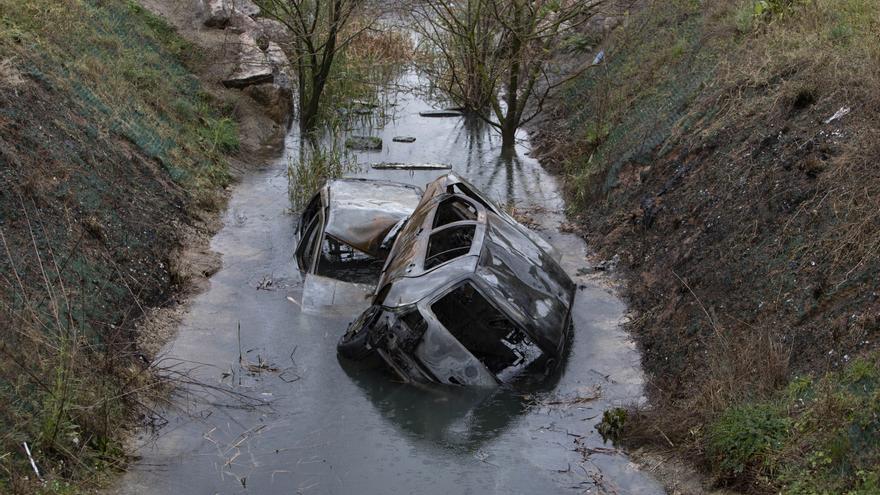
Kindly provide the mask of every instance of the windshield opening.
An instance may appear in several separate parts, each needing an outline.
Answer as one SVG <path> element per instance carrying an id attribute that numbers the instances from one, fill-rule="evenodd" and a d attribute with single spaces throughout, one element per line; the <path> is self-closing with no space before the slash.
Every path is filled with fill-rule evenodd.
<path id="1" fill-rule="evenodd" d="M 429 239 L 427 253 L 424 264 L 424 269 L 427 270 L 454 259 L 468 254 L 471 248 L 476 230 L 476 225 L 469 224 L 451 227 L 432 233 Z"/>
<path id="2" fill-rule="evenodd" d="M 433 224 L 433 228 L 437 228 L 452 223 L 462 221 L 473 221 L 477 220 L 477 208 L 467 201 L 459 197 L 453 196 L 444 200 L 438 205 Z"/>

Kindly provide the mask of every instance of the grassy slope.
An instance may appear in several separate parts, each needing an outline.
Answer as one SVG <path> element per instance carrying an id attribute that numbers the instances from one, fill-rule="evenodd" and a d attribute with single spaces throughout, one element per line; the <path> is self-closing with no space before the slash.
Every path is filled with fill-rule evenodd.
<path id="1" fill-rule="evenodd" d="M 66 479 L 85 487 L 99 482 L 106 470 L 124 462 L 120 441 L 123 427 L 131 422 L 137 408 L 137 389 L 153 386 L 136 354 L 130 324 L 146 307 L 163 303 L 180 281 L 173 270 L 175 253 L 185 232 L 200 228 L 199 212 L 217 205 L 217 190 L 229 180 L 224 154 L 237 148 L 237 129 L 186 68 L 199 54 L 160 20 L 128 0 L 0 0 L 0 313 L 4 326 L 0 355 L 0 491 L 29 491 L 37 487 L 20 443 L 27 441 L 49 484 L 43 490 L 66 491 Z"/>
<path id="2" fill-rule="evenodd" d="M 607 63 L 574 81 L 560 101 L 585 101 L 585 105 L 556 104 L 552 117 L 559 123 L 537 138 L 544 154 L 564 168 L 575 213 L 603 255 L 620 254 L 629 274 L 631 303 L 642 315 L 630 326 L 642 346 L 645 368 L 651 375 L 653 409 L 638 417 L 629 429 L 630 439 L 665 444 L 667 435 L 682 451 L 700 460 L 722 482 L 746 489 L 798 493 L 876 493 L 880 447 L 876 434 L 880 409 L 877 344 L 880 333 L 880 155 L 880 5 L 871 0 L 770 1 L 773 12 L 755 16 L 755 1 L 707 2 L 676 0 L 656 3 L 631 16 L 607 40 Z M 843 106 L 853 111 L 828 125 L 823 122 Z"/>

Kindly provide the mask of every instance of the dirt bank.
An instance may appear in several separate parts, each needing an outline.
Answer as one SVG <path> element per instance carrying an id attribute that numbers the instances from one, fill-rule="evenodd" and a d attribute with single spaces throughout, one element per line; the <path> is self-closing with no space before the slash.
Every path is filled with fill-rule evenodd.
<path id="1" fill-rule="evenodd" d="M 242 150 L 237 155 L 233 170 L 240 167 L 249 168 L 259 165 L 279 150 L 286 132 L 285 124 L 273 121 L 268 115 L 276 111 L 259 103 L 242 90 L 223 87 L 222 80 L 232 72 L 238 63 L 239 43 L 239 31 L 233 28 L 221 29 L 205 26 L 204 2 L 200 0 L 141 0 L 141 4 L 173 27 L 181 37 L 199 48 L 200 55 L 191 66 L 193 71 L 205 85 L 206 90 L 219 100 L 229 106 L 238 124 Z"/>
<path id="2" fill-rule="evenodd" d="M 167 321 L 183 298 L 219 266 L 219 258 L 208 251 L 207 240 L 219 227 L 218 215 L 224 206 L 226 190 L 239 171 L 262 162 L 261 156 L 279 146 L 285 129 L 270 120 L 259 105 L 239 92 L 222 88 L 215 78 L 218 52 L 184 30 L 179 31 L 135 3 L 120 0 L 83 2 L 32 0 L 17 2 L 3 0 L 0 44 L 0 316 L 9 325 L 0 346 L 0 417 L 4 426 L 0 444 L 0 491 L 32 491 L 39 476 L 48 481 L 48 490 L 70 490 L 68 480 L 85 487 L 98 485 L 108 472 L 126 463 L 120 441 L 127 426 L 152 419 L 141 395 L 156 389 L 147 367 L 163 336 L 145 332 L 147 322 Z M 27 443 L 40 475 L 36 475 L 22 443 Z M 166 308 L 166 314 L 154 313 L 154 308 Z"/>
<path id="3" fill-rule="evenodd" d="M 227 88 L 222 84 L 223 79 L 235 70 L 239 50 L 238 35 L 230 29 L 219 29 L 205 26 L 205 15 L 203 2 L 199 0 L 144 0 L 139 3 L 174 28 L 177 34 L 199 48 L 199 56 L 191 63 L 190 68 L 203 84 L 205 89 L 221 106 L 225 106 L 237 124 L 240 146 L 237 152 L 228 157 L 230 174 L 235 180 L 248 171 L 261 166 L 280 152 L 287 129 L 285 124 L 274 121 L 269 114 L 276 111 L 256 101 L 241 89 Z M 154 356 L 173 335 L 186 308 L 187 301 L 194 295 L 204 290 L 211 275 L 220 267 L 221 258 L 209 248 L 209 240 L 220 228 L 220 208 L 209 216 L 209 225 L 197 234 L 187 236 L 174 256 L 175 266 L 187 283 L 185 287 L 181 287 L 175 302 L 150 309 L 136 324 L 139 348 L 148 356 Z M 226 189 L 221 193 L 224 206 L 227 198 Z"/>
<path id="4" fill-rule="evenodd" d="M 619 258 L 631 306 L 639 313 L 630 326 L 642 349 L 644 367 L 651 375 L 653 406 L 630 421 L 630 441 L 670 447 L 701 464 L 718 482 L 750 491 L 869 490 L 876 477 L 876 449 L 860 450 L 863 441 L 870 444 L 877 435 L 850 418 L 877 408 L 877 399 L 849 397 L 844 419 L 821 409 L 842 398 L 837 391 L 854 369 L 864 369 L 868 397 L 875 393 L 880 312 L 878 247 L 880 175 L 875 165 L 880 149 L 877 6 L 869 2 L 846 3 L 828 0 L 804 5 L 778 2 L 757 14 L 752 1 L 701 5 L 690 2 L 663 3 L 623 17 L 625 21 L 599 45 L 606 50 L 606 61 L 573 82 L 550 109 L 536 136 L 538 152 L 566 176 L 575 216 L 601 259 Z M 826 465 L 816 466 L 804 449 L 830 453 Z M 821 428 L 799 426 L 817 416 L 827 423 Z M 808 399 L 792 389 L 805 382 Z"/>

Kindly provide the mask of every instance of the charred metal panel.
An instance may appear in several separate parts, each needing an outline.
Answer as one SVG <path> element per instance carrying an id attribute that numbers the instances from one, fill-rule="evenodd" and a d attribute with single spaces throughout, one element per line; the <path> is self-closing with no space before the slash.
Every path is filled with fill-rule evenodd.
<path id="1" fill-rule="evenodd" d="M 511 311 L 515 311 L 523 318 L 522 322 L 532 336 L 542 348 L 554 354 L 559 349 L 567 330 L 566 324 L 575 288 L 574 284 L 565 272 L 551 256 L 527 239 L 513 226 L 497 217 L 490 217 L 487 229 L 487 238 L 476 274 L 484 281 L 489 288 L 498 294 L 498 299 L 507 302 Z"/>
<path id="2" fill-rule="evenodd" d="M 380 247 L 388 231 L 402 219 L 407 218 L 419 203 L 421 195 L 420 189 L 409 185 L 391 182 L 360 179 L 340 179 L 331 182 L 328 187 L 327 219 L 325 233 L 363 252 L 380 258 Z"/>

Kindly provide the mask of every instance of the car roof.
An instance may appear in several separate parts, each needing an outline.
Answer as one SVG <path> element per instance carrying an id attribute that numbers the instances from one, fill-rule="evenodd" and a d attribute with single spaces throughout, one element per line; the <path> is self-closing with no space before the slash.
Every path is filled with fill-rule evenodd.
<path id="1" fill-rule="evenodd" d="M 396 182 L 354 178 L 344 178 L 330 181 L 325 188 L 325 202 L 327 213 L 325 232 L 338 240 L 346 243 L 366 253 L 375 255 L 385 236 L 392 227 L 402 220 L 408 217 L 419 203 L 423 191 L 416 186 Z"/>
<path id="2" fill-rule="evenodd" d="M 475 198 L 469 194 L 450 193 L 450 186 L 463 183 L 473 193 L 478 194 L 474 188 L 457 176 L 450 174 L 441 177 L 426 187 L 426 191 L 408 223 L 401 231 L 386 263 L 378 290 L 387 290 L 383 304 L 387 307 L 398 307 L 410 305 L 439 294 L 443 290 L 465 279 L 475 280 L 487 290 L 489 296 L 546 348 L 560 347 L 565 325 L 574 291 L 574 285 L 568 276 L 542 245 L 534 240 L 535 235 L 483 197 Z M 465 255 L 426 271 L 423 264 L 429 238 L 432 232 L 433 213 L 440 203 L 452 196 L 469 199 L 479 211 L 477 221 L 460 222 L 477 226 L 471 251 Z"/>

